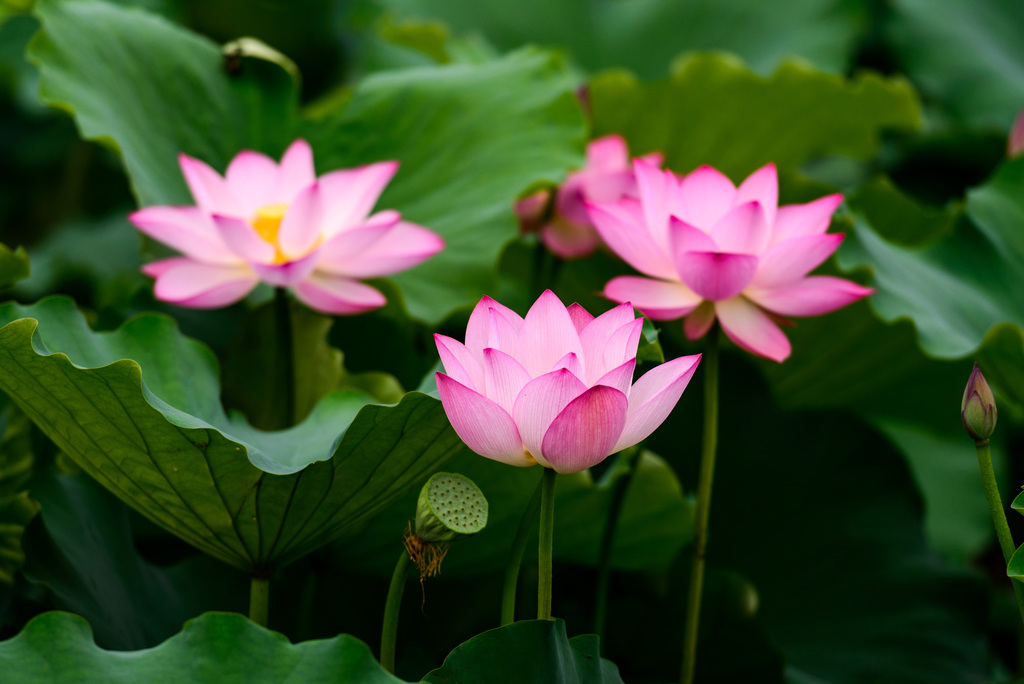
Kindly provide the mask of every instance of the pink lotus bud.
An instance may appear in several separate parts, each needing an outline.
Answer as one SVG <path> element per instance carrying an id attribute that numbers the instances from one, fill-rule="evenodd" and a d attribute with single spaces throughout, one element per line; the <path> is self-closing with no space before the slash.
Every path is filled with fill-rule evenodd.
<path id="1" fill-rule="evenodd" d="M 1011 128 L 1007 142 L 1007 157 L 1013 159 L 1024 155 L 1024 109 L 1017 116 Z"/>
<path id="2" fill-rule="evenodd" d="M 963 395 L 961 415 L 963 424 L 969 435 L 976 441 L 986 440 L 993 434 L 997 419 L 997 410 L 993 393 L 976 362 Z"/>

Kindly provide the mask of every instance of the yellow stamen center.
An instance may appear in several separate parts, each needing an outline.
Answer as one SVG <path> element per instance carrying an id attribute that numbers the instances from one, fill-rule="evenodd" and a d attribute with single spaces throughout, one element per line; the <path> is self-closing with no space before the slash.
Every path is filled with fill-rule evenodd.
<path id="1" fill-rule="evenodd" d="M 282 253 L 278 244 L 278 236 L 281 223 L 288 207 L 288 203 L 277 203 L 263 206 L 257 209 L 251 225 L 262 239 L 276 248 L 274 263 L 283 263 L 289 259 Z"/>
<path id="2" fill-rule="evenodd" d="M 535 465 L 539 463 L 532 455 L 529 451 L 524 449 L 524 454 L 525 458 L 529 461 L 531 465 Z"/>

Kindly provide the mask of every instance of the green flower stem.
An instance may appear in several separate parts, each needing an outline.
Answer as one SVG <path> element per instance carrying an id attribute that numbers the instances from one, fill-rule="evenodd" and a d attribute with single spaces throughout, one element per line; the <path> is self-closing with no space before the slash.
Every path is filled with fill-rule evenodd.
<path id="1" fill-rule="evenodd" d="M 251 580 L 250 604 L 249 617 L 251 621 L 265 628 L 268 623 L 269 599 L 269 578 L 265 577 L 259 577 L 254 575 Z"/>
<path id="2" fill-rule="evenodd" d="M 985 439 L 975 443 L 985 493 L 997 537 L 1005 562 L 1008 564 L 1016 549 L 1009 527 L 1004 508 L 999 492 L 992 462 L 989 440 Z M 1018 580 L 1011 580 L 1022 621 L 1024 623 L 1024 588 Z"/>
<path id="3" fill-rule="evenodd" d="M 396 645 L 400 607 L 405 588 L 408 572 L 412 564 L 407 552 L 403 549 L 395 568 L 389 588 L 385 606 L 380 652 L 380 663 L 387 672 L 394 674 Z"/>
<path id="4" fill-rule="evenodd" d="M 614 482 L 607 516 L 605 521 L 598 561 L 598 572 L 595 602 L 594 631 L 603 644 L 603 632 L 607 611 L 608 589 L 611 571 L 611 554 L 616 531 L 625 495 L 638 467 L 639 459 L 639 449 L 635 448 L 627 452 L 623 457 L 627 464 L 626 469 Z"/>
<path id="5" fill-rule="evenodd" d="M 701 602 L 711 497 L 717 444 L 718 400 L 719 331 L 716 325 L 709 334 L 703 357 L 705 380 L 704 433 L 697 498 L 694 547 L 685 626 L 681 683 L 692 684 L 694 680 L 697 650 L 699 619 Z"/>
<path id="6" fill-rule="evenodd" d="M 294 425 L 296 417 L 296 403 L 295 399 L 296 387 L 294 349 L 294 334 L 290 300 L 286 288 L 277 287 L 275 291 L 275 314 L 277 322 L 281 360 L 284 364 L 284 386 L 282 390 L 284 405 L 285 424 L 289 426 Z"/>
<path id="7" fill-rule="evenodd" d="M 544 479 L 542 476 L 524 512 L 514 539 L 505 575 L 502 598 L 501 613 L 501 626 L 507 625 L 515 621 L 515 609 L 518 578 L 524 552 L 539 510 Z"/>
<path id="8" fill-rule="evenodd" d="M 554 515 L 554 500 L 556 471 L 551 468 L 545 468 L 541 488 L 538 558 L 538 619 L 552 620 L 552 564 Z"/>

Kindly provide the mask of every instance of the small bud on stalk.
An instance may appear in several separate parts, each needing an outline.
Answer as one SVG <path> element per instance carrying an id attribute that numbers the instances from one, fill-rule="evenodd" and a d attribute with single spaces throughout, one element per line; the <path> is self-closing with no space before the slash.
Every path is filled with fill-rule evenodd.
<path id="1" fill-rule="evenodd" d="M 993 393 L 977 364 L 975 364 L 966 387 L 962 402 L 961 415 L 963 424 L 969 435 L 977 442 L 988 440 L 994 431 L 997 420 L 997 411 Z"/>

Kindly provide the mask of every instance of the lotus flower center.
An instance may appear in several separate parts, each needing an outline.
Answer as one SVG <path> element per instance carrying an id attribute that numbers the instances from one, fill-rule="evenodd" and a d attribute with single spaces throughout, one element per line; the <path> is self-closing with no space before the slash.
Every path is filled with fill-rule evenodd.
<path id="1" fill-rule="evenodd" d="M 257 209 L 251 222 L 254 229 L 262 239 L 275 247 L 275 263 L 284 263 L 287 259 L 278 246 L 278 236 L 281 223 L 288 207 L 288 203 L 277 203 L 262 206 Z"/>

